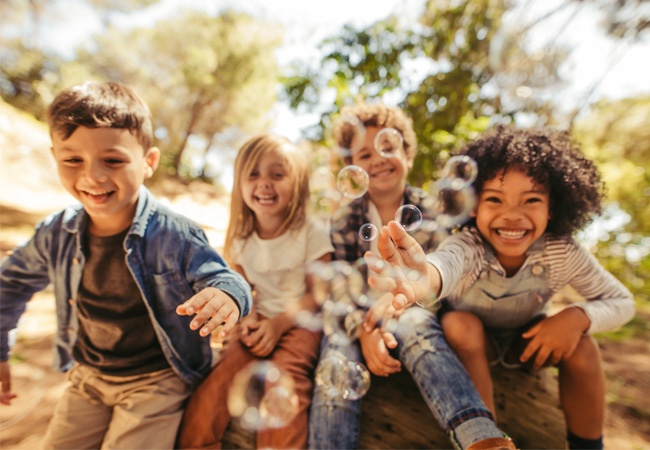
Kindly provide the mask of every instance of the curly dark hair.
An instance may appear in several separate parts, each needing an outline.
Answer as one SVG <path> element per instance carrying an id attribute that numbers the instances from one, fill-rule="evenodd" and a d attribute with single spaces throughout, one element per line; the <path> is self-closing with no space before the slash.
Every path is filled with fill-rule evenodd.
<path id="1" fill-rule="evenodd" d="M 500 125 L 487 131 L 477 139 L 465 145 L 458 153 L 470 157 L 477 163 L 479 170 L 474 185 L 477 195 L 481 192 L 485 182 L 502 175 L 509 169 L 517 169 L 525 173 L 537 183 L 548 188 L 550 203 L 550 218 L 546 231 L 558 235 L 570 235 L 590 222 L 594 216 L 601 213 L 605 187 L 595 163 L 585 157 L 567 133 L 548 129 L 521 129 L 511 125 Z"/>

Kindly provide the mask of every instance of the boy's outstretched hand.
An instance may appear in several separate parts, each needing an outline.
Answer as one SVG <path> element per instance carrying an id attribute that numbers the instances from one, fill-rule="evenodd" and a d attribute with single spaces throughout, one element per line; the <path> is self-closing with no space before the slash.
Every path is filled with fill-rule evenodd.
<path id="1" fill-rule="evenodd" d="M 195 330 L 200 329 L 200 336 L 207 336 L 219 326 L 223 323 L 223 328 L 219 333 L 221 337 L 225 337 L 235 326 L 239 318 L 239 308 L 233 299 L 228 295 L 219 289 L 212 287 L 207 287 L 176 308 L 177 315 L 197 315 L 190 324 L 190 329 Z"/>
<path id="2" fill-rule="evenodd" d="M 427 263 L 424 251 L 414 238 L 407 234 L 403 227 L 394 221 L 392 221 L 382 228 L 378 238 L 378 248 L 381 258 L 368 251 L 364 256 L 368 265 L 375 274 L 369 276 L 368 283 L 376 289 L 393 293 L 392 305 L 397 311 L 411 304 L 427 298 L 432 289 L 432 282 L 435 286 L 434 292 L 437 293 L 439 286 L 439 276 L 433 266 Z"/>
<path id="3" fill-rule="evenodd" d="M 8 361 L 2 361 L 0 364 L 0 379 L 1 387 L 0 400 L 0 404 L 10 405 L 12 400 L 18 396 L 12 392 L 11 387 L 11 379 L 9 363 Z"/>

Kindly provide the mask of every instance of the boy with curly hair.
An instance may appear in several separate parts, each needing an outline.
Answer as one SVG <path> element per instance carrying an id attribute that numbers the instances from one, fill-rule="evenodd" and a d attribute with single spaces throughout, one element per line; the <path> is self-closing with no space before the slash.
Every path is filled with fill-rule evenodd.
<path id="1" fill-rule="evenodd" d="M 392 296 L 385 293 L 366 312 L 359 340 L 348 344 L 325 334 L 321 347 L 321 358 L 325 357 L 329 350 L 339 351 L 352 361 L 365 361 L 370 371 L 377 376 L 389 376 L 406 368 L 423 393 L 423 397 L 438 423 L 447 434 L 451 443 L 458 449 L 512 449 L 514 445 L 497 426 L 457 357 L 446 343 L 436 315 L 424 308 L 411 308 L 397 315 L 391 305 Z M 412 121 L 401 109 L 378 103 L 360 103 L 341 109 L 341 116 L 349 118 L 346 125 L 336 127 L 334 135 L 337 147 L 351 151 L 343 155 L 345 163 L 362 167 L 369 175 L 368 193 L 338 209 L 332 217 L 331 238 L 335 250 L 333 259 L 355 264 L 370 249 L 376 250 L 376 241 L 363 241 L 358 234 L 361 226 L 370 223 L 379 228 L 393 220 L 398 209 L 404 205 L 413 205 L 420 209 L 423 221 L 432 221 L 435 215 L 430 199 L 423 190 L 409 185 L 406 180 L 417 150 L 417 143 Z M 319 449 L 357 448 L 360 428 L 361 400 L 327 396 L 326 389 L 316 386 L 311 409 L 309 447 Z M 420 228 L 411 232 L 416 242 L 428 251 L 433 251 L 438 243 L 437 236 Z M 386 131 L 401 136 L 402 145 L 390 146 L 375 137 Z M 364 127 L 365 133 L 355 133 L 352 125 L 356 120 Z M 384 325 L 390 321 L 397 324 L 390 332 Z"/>
<path id="2" fill-rule="evenodd" d="M 495 415 L 490 367 L 493 363 L 515 368 L 525 364 L 537 369 L 547 366 L 557 366 L 559 370 L 560 401 L 565 415 L 569 449 L 603 449 L 602 435 L 605 409 L 605 380 L 598 346 L 591 334 L 622 326 L 635 315 L 634 299 L 628 289 L 601 266 L 593 255 L 571 237 L 600 211 L 604 187 L 595 164 L 586 158 L 564 133 L 547 130 L 524 130 L 509 126 L 498 126 L 464 147 L 460 153 L 474 159 L 480 169 L 475 184 L 478 202 L 473 218 L 462 230 L 442 243 L 436 251 L 424 257 L 424 250 L 395 223 L 381 230 L 378 246 L 381 256 L 397 270 L 390 277 L 377 269 L 369 281 L 375 287 L 393 293 L 393 307 L 400 309 L 433 291 L 444 301 L 439 313 L 445 337 L 467 370 L 486 404 Z M 546 315 L 549 298 L 568 284 L 587 300 L 574 304 L 553 315 Z M 417 270 L 423 277 L 407 280 L 400 271 L 405 267 Z"/>

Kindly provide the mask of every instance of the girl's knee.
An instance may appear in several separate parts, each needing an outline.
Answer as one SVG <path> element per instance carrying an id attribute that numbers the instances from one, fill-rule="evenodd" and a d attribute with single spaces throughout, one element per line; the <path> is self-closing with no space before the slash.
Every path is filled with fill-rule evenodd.
<path id="1" fill-rule="evenodd" d="M 442 317 L 441 322 L 444 335 L 450 345 L 453 347 L 474 348 L 484 348 L 485 337 L 483 324 L 478 317 L 471 313 L 462 311 L 452 311 L 447 313 Z"/>
<path id="2" fill-rule="evenodd" d="M 577 346 L 571 357 L 562 363 L 560 367 L 573 373 L 590 374 L 599 373 L 601 370 L 601 356 L 598 345 L 594 338 L 590 336 L 583 336 Z"/>

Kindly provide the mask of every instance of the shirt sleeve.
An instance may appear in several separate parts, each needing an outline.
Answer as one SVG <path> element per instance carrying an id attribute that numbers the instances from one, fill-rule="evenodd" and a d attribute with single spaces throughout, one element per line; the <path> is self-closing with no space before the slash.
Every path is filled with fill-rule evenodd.
<path id="1" fill-rule="evenodd" d="M 45 288 L 50 283 L 49 268 L 49 261 L 46 250 L 51 240 L 47 228 L 46 221 L 40 223 L 34 236 L 24 245 L 18 248 L 10 255 L 1 261 L 0 272 L 0 361 L 8 360 L 9 350 L 8 335 L 10 330 L 15 328 L 20 317 L 25 310 L 26 304 L 31 298 L 33 294 Z"/>
<path id="2" fill-rule="evenodd" d="M 560 268 L 560 273 L 565 273 L 570 278 L 566 281 L 587 301 L 582 303 L 577 303 L 571 306 L 582 308 L 591 321 L 591 324 L 587 332 L 592 333 L 611 330 L 619 327 L 630 321 L 635 316 L 635 304 L 631 292 L 599 263 L 595 256 L 575 242 L 569 242 L 566 252 L 565 266 Z"/>
<path id="3" fill-rule="evenodd" d="M 482 246 L 480 240 L 475 235 L 468 231 L 464 231 L 451 236 L 444 240 L 437 250 L 427 255 L 428 262 L 434 266 L 440 274 L 442 282 L 441 290 L 439 298 L 449 297 L 459 286 L 462 278 L 473 268 L 479 267 L 481 263 L 481 254 Z"/>
<path id="4" fill-rule="evenodd" d="M 203 231 L 199 229 L 191 229 L 191 234 L 185 241 L 187 248 L 183 253 L 186 257 L 187 266 L 185 271 L 195 292 L 198 292 L 208 286 L 217 288 L 229 295 L 235 302 L 240 309 L 240 318 L 248 314 L 252 306 L 252 296 L 250 286 L 244 277 L 228 266 L 221 256 L 210 245 Z"/>

